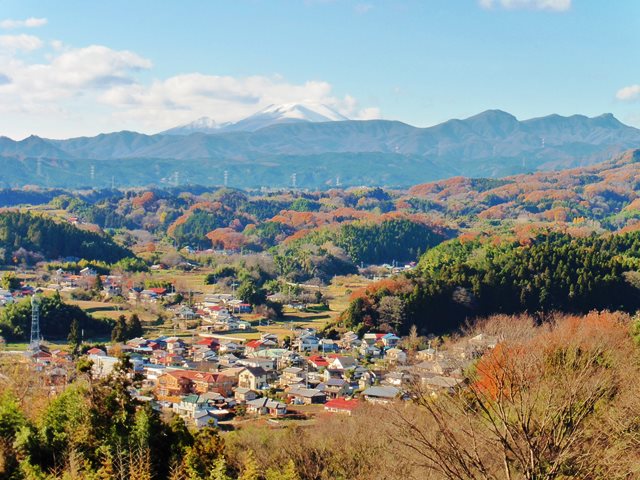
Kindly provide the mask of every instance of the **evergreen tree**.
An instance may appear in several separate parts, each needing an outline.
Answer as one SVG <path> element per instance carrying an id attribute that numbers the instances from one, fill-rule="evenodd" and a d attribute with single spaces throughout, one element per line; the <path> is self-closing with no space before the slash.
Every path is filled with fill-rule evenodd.
<path id="1" fill-rule="evenodd" d="M 215 460 L 211 469 L 208 476 L 208 480 L 233 480 L 227 473 L 227 467 L 225 457 L 221 456 Z"/>
<path id="2" fill-rule="evenodd" d="M 127 337 L 127 329 L 126 318 L 124 315 L 120 315 L 116 321 L 116 324 L 112 331 L 111 338 L 113 342 L 122 342 L 126 341 Z"/>
<path id="3" fill-rule="evenodd" d="M 143 336 L 143 328 L 140 320 L 137 314 L 133 313 L 127 322 L 126 327 L 126 335 L 127 339 L 135 338 Z"/>
<path id="4" fill-rule="evenodd" d="M 94 291 L 99 293 L 100 292 L 103 290 L 103 283 L 100 274 L 97 274 L 94 281 L 93 289 Z"/>
<path id="5" fill-rule="evenodd" d="M 69 344 L 72 348 L 72 355 L 75 357 L 78 353 L 82 339 L 81 340 L 81 335 L 79 322 L 77 318 L 74 318 L 71 323 L 69 333 L 67 339 Z"/>

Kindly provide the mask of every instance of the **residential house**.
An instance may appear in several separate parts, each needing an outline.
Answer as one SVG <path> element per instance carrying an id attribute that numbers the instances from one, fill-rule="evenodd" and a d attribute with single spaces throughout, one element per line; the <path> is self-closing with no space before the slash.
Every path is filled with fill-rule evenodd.
<path id="1" fill-rule="evenodd" d="M 338 342 L 333 340 L 324 338 L 319 340 L 318 351 L 321 351 L 323 354 L 328 353 L 340 352 L 340 348 Z"/>
<path id="2" fill-rule="evenodd" d="M 252 356 L 256 354 L 252 354 L 246 358 L 240 359 L 237 363 L 244 366 L 251 367 L 260 367 L 267 371 L 271 371 L 275 369 L 276 362 L 276 358 L 270 358 L 259 356 Z"/>
<path id="3" fill-rule="evenodd" d="M 193 425 L 197 428 L 202 428 L 206 426 L 217 426 L 218 422 L 217 418 L 213 415 L 212 415 L 210 411 L 206 410 L 201 410 L 194 413 L 192 421 Z"/>
<path id="4" fill-rule="evenodd" d="M 257 393 L 254 391 L 247 388 L 237 387 L 234 391 L 234 396 L 235 400 L 241 403 L 245 403 L 249 401 L 255 400 L 257 397 Z"/>
<path id="5" fill-rule="evenodd" d="M 374 344 L 369 344 L 366 340 L 362 340 L 359 349 L 358 347 L 358 352 L 364 357 L 379 357 L 381 354 L 381 349 Z"/>
<path id="6" fill-rule="evenodd" d="M 292 403 L 299 404 L 318 404 L 326 402 L 326 394 L 322 391 L 318 389 L 304 388 L 290 388 L 286 393 L 288 398 Z"/>
<path id="7" fill-rule="evenodd" d="M 329 367 L 329 362 L 325 357 L 318 355 L 312 355 L 307 358 L 308 363 L 316 369 L 325 368 Z"/>
<path id="8" fill-rule="evenodd" d="M 234 383 L 234 379 L 222 373 L 215 373 L 201 372 L 189 370 L 173 370 L 161 375 L 158 379 L 157 392 L 159 396 L 177 396 L 192 393 L 196 393 L 201 394 L 209 392 L 216 392 L 224 396 L 232 395 Z"/>
<path id="9" fill-rule="evenodd" d="M 387 385 L 389 385 L 397 387 L 401 387 L 402 385 L 411 381 L 412 377 L 408 372 L 400 371 L 393 371 L 384 376 L 383 382 Z"/>
<path id="10" fill-rule="evenodd" d="M 392 333 L 389 333 L 382 336 L 382 341 L 384 345 L 384 347 L 388 349 L 397 347 L 398 343 L 400 342 L 400 338 Z"/>
<path id="11" fill-rule="evenodd" d="M 319 338 L 314 334 L 309 333 L 305 332 L 293 340 L 292 347 L 298 351 L 302 352 L 311 351 L 318 351 L 320 342 Z"/>
<path id="12" fill-rule="evenodd" d="M 279 380 L 280 385 L 284 387 L 289 385 L 300 384 L 306 381 L 306 376 L 305 372 L 302 368 L 296 367 L 288 367 L 283 370 Z"/>
<path id="13" fill-rule="evenodd" d="M 343 379 L 336 379 L 332 378 L 323 383 L 319 384 L 317 388 L 322 391 L 326 394 L 328 398 L 335 398 L 343 396 L 349 393 L 350 387 L 350 383 Z"/>
<path id="14" fill-rule="evenodd" d="M 287 412 L 287 408 L 286 404 L 265 397 L 261 397 L 246 403 L 247 407 L 247 412 L 249 413 L 261 415 L 269 415 L 275 417 L 285 416 Z"/>
<path id="15" fill-rule="evenodd" d="M 426 361 L 431 361 L 435 360 L 437 351 L 429 346 L 427 349 L 421 350 L 417 352 L 416 357 L 419 360 L 423 361 L 428 360 Z"/>
<path id="16" fill-rule="evenodd" d="M 405 364 L 407 361 L 407 354 L 402 350 L 398 348 L 389 348 L 386 352 L 385 357 L 388 362 L 392 364 Z"/>
<path id="17" fill-rule="evenodd" d="M 277 347 L 277 342 L 267 338 L 268 339 L 252 340 L 245 344 L 245 350 L 246 354 L 254 353 L 259 351 Z"/>
<path id="18" fill-rule="evenodd" d="M 325 411 L 333 413 L 345 414 L 350 416 L 355 409 L 360 405 L 360 401 L 356 399 L 350 399 L 339 397 L 327 401 L 324 405 Z"/>
<path id="19" fill-rule="evenodd" d="M 422 386 L 433 393 L 440 391 L 447 391 L 452 392 L 465 383 L 465 379 L 439 375 L 435 375 L 431 376 L 427 375 L 420 378 Z"/>
<path id="20" fill-rule="evenodd" d="M 392 386 L 373 386 L 366 389 L 362 394 L 365 400 L 372 403 L 384 404 L 389 403 L 399 397 L 400 391 L 399 389 Z"/>
<path id="21" fill-rule="evenodd" d="M 328 369 L 335 370 L 343 371 L 355 369 L 357 365 L 355 358 L 347 356 L 341 356 L 335 355 L 331 360 L 328 366 Z"/>
<path id="22" fill-rule="evenodd" d="M 356 346 L 360 343 L 358 335 L 351 331 L 347 331 L 342 337 L 339 342 L 339 345 L 343 348 L 348 350 Z"/>
<path id="23" fill-rule="evenodd" d="M 236 342 L 230 341 L 231 342 L 226 342 L 221 344 L 219 348 L 219 353 L 224 354 L 231 353 L 235 353 L 242 352 L 244 348 L 243 347 L 243 346 Z"/>
<path id="24" fill-rule="evenodd" d="M 95 377 L 102 378 L 109 376 L 112 372 L 115 366 L 119 361 L 117 357 L 102 355 L 89 355 L 88 358 L 93 362 L 92 367 L 92 373 Z"/>
<path id="25" fill-rule="evenodd" d="M 263 368 L 259 367 L 245 367 L 243 371 L 240 372 L 238 379 L 238 386 L 243 388 L 247 388 L 253 390 L 258 390 L 267 387 L 267 372 Z"/>
<path id="26" fill-rule="evenodd" d="M 377 375 L 371 371 L 367 371 L 362 375 L 358 381 L 358 387 L 360 390 L 364 390 L 371 386 L 375 384 L 378 379 Z"/>

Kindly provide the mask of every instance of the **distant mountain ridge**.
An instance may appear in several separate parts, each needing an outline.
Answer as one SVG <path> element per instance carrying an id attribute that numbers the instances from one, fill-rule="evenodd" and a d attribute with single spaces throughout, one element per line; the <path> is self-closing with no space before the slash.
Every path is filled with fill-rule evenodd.
<path id="1" fill-rule="evenodd" d="M 386 120 L 349 120 L 334 111 L 313 109 L 308 111 L 304 105 L 271 106 L 237 123 L 221 127 L 212 122 L 203 120 L 191 125 L 189 132 L 148 135 L 128 131 L 63 140 L 48 140 L 33 136 L 19 142 L 0 136 L 0 156 L 5 164 L 6 178 L 0 179 L 2 186 L 18 186 L 23 182 L 53 186 L 76 186 L 79 180 L 83 186 L 106 186 L 115 178 L 129 186 L 168 183 L 170 178 L 182 183 L 222 184 L 223 172 L 227 171 L 232 184 L 240 187 L 289 186 L 291 174 L 296 173 L 296 186 L 320 188 L 337 184 L 404 186 L 456 176 L 496 177 L 542 170 L 551 170 L 594 164 L 628 149 L 640 147 L 640 130 L 623 124 L 609 113 L 595 117 L 553 115 L 520 121 L 510 114 L 499 110 L 489 110 L 463 120 L 454 119 L 429 128 L 417 128 L 401 122 Z M 40 158 L 40 176 L 30 179 L 29 166 Z M 89 183 L 86 173 L 90 162 L 94 163 L 95 174 Z M 214 129 L 216 133 L 201 132 L 197 128 Z"/>

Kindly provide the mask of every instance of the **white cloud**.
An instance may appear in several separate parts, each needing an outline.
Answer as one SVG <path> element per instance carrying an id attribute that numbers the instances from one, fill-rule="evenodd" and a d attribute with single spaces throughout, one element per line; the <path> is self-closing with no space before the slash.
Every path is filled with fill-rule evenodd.
<path id="1" fill-rule="evenodd" d="M 0 48 L 10 52 L 23 51 L 30 51 L 38 49 L 42 47 L 43 43 L 38 37 L 24 34 L 19 35 L 0 35 Z"/>
<path id="2" fill-rule="evenodd" d="M 191 73 L 154 81 L 151 85 L 140 84 L 118 85 L 107 90 L 100 97 L 100 101 L 119 110 L 114 116 L 123 122 L 141 122 L 147 129 L 156 130 L 170 127 L 180 123 L 185 123 L 202 116 L 210 116 L 219 122 L 236 121 L 272 104 L 295 103 L 322 103 L 330 106 L 346 116 L 353 118 L 378 118 L 380 113 L 377 108 L 359 109 L 358 102 L 350 95 L 340 99 L 332 94 L 332 85 L 323 81 L 309 81 L 299 84 L 290 83 L 280 76 L 261 76 L 239 77 L 207 75 Z"/>
<path id="3" fill-rule="evenodd" d="M 31 17 L 24 20 L 19 20 L 7 19 L 0 21 L 0 28 L 5 29 L 28 28 L 34 28 L 44 26 L 48 22 L 46 18 L 39 18 Z"/>
<path id="4" fill-rule="evenodd" d="M 3 52 L 0 61 L 3 66 L 3 75 L 11 81 L 0 84 L 0 112 L 22 112 L 33 113 L 57 111 L 61 108 L 65 100 L 80 97 L 90 97 L 93 92 L 100 92 L 115 85 L 120 85 L 134 82 L 133 74 L 142 69 L 151 68 L 151 62 L 129 51 L 115 51 L 103 46 L 94 46 L 84 48 L 67 50 L 49 58 L 47 63 L 27 63 L 20 59 L 15 49 L 12 53 Z"/>
<path id="5" fill-rule="evenodd" d="M 480 6 L 484 8 L 489 9 L 496 7 L 501 7 L 507 9 L 530 9 L 539 10 L 562 11 L 568 11 L 571 7 L 572 0 L 479 0 Z"/>
<path id="6" fill-rule="evenodd" d="M 627 101 L 639 99 L 640 97 L 640 84 L 636 84 L 634 85 L 628 86 L 621 89 L 616 93 L 616 98 L 619 100 Z"/>
<path id="7" fill-rule="evenodd" d="M 23 124 L 49 124 L 48 130 L 34 133 L 48 136 L 88 135 L 95 134 L 99 131 L 130 129 L 149 132 L 155 132 L 205 116 L 213 117 L 218 122 L 237 121 L 271 104 L 292 103 L 324 103 L 350 118 L 359 119 L 379 118 L 380 114 L 378 108 L 362 108 L 356 99 L 348 95 L 341 97 L 334 94 L 332 85 L 322 79 L 297 83 L 288 81 L 280 75 L 236 77 L 189 73 L 143 81 L 139 73 L 153 68 L 152 61 L 127 50 L 117 51 L 101 45 L 73 48 L 57 40 L 45 44 L 36 37 L 18 35 L 13 36 L 0 36 L 0 72 L 0 119 L 5 119 L 4 134 L 20 135 L 35 132 L 17 130 L 8 119 L 21 117 Z M 36 48 L 43 48 L 43 60 L 33 61 L 22 54 Z"/>

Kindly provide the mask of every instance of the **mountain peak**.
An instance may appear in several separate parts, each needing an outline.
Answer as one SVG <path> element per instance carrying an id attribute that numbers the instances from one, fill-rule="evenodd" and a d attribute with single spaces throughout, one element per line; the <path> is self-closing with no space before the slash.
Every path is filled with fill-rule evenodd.
<path id="1" fill-rule="evenodd" d="M 350 119 L 325 104 L 317 103 L 287 103 L 289 104 L 271 105 L 251 116 L 253 117 L 260 116 L 269 116 L 274 117 L 308 121 L 312 122 L 341 121 L 349 120 Z"/>
<path id="2" fill-rule="evenodd" d="M 218 124 L 212 117 L 203 116 L 189 123 L 180 125 L 159 133 L 165 135 L 188 135 L 194 133 L 215 133 L 228 124 L 229 123 Z"/>
<path id="3" fill-rule="evenodd" d="M 305 103 L 272 104 L 253 114 L 235 123 L 217 123 L 214 119 L 204 116 L 192 122 L 169 129 L 160 133 L 166 135 L 188 135 L 194 133 L 219 133 L 223 131 L 243 131 L 252 132 L 275 124 L 302 122 L 322 122 L 345 121 L 350 119 L 341 114 L 331 107 L 325 104 L 309 102 Z"/>
<path id="4" fill-rule="evenodd" d="M 227 130 L 253 132 L 274 125 L 290 123 L 317 123 L 324 122 L 345 121 L 349 119 L 332 108 L 324 104 L 316 103 L 290 103 L 288 104 L 270 105 L 250 116 L 230 126 Z"/>

